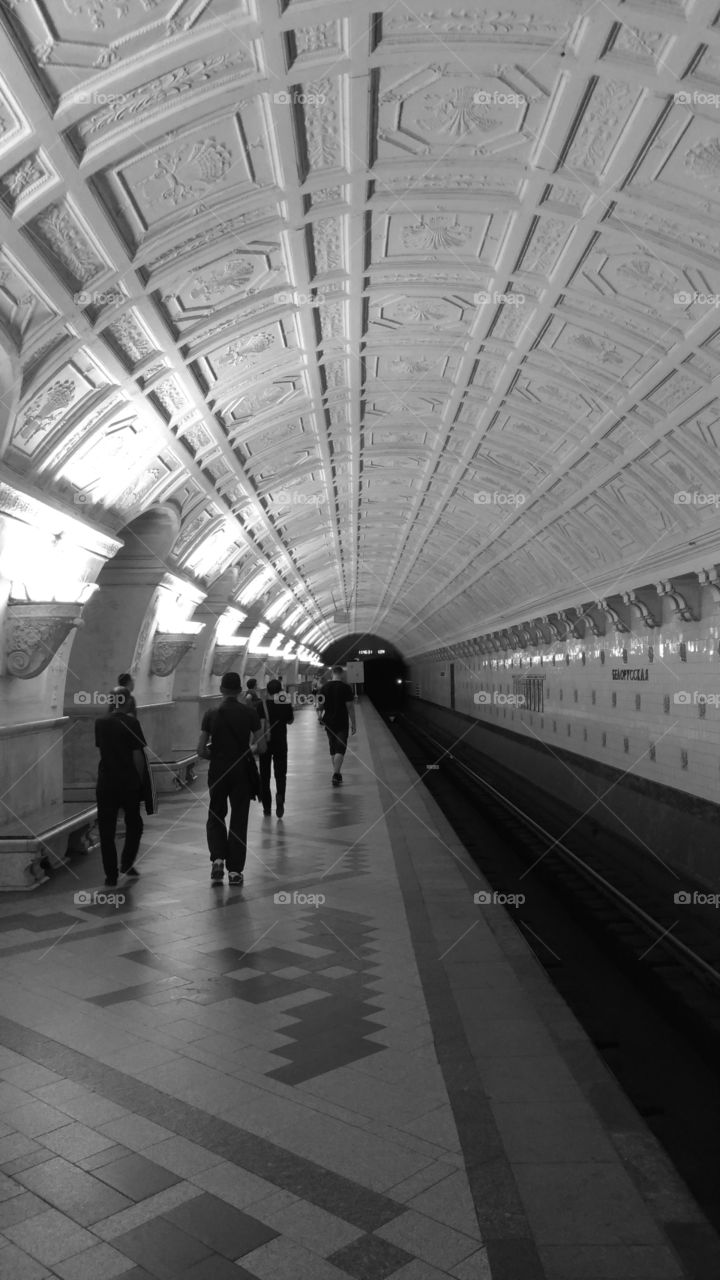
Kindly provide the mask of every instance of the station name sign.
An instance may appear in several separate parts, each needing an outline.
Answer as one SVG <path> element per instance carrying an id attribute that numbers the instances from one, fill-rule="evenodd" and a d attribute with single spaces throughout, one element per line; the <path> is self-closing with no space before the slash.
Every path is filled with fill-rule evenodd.
<path id="1" fill-rule="evenodd" d="M 616 668 L 612 669 L 612 680 L 625 680 L 646 681 L 649 677 L 649 668 L 635 667 L 637 668 Z"/>

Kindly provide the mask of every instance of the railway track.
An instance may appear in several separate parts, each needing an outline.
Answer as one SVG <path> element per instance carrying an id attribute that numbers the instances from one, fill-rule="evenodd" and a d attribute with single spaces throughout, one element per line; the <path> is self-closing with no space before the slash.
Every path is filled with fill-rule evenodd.
<path id="1" fill-rule="evenodd" d="M 716 1230 L 720 1230 L 720 1204 L 716 1189 L 717 1148 L 720 1137 L 720 971 L 716 913 L 696 920 L 693 909 L 678 907 L 672 899 L 677 883 L 671 871 L 644 858 L 638 863 L 638 851 L 602 837 L 538 795 L 523 792 L 522 803 L 508 793 L 508 778 L 472 748 L 455 742 L 431 725 L 403 712 L 387 725 L 492 888 L 501 893 L 524 893 L 527 901 L 512 911 L 512 917 L 613 1073 L 666 1150 Z"/>

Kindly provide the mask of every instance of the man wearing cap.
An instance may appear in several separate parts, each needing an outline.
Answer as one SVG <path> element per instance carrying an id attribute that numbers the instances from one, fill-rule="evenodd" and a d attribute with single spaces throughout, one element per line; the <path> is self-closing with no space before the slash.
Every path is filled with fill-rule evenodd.
<path id="1" fill-rule="evenodd" d="M 250 801 L 255 795 L 254 775 L 256 771 L 250 747 L 257 742 L 259 751 L 263 750 L 260 719 L 251 705 L 237 701 L 242 688 L 240 676 L 234 671 L 223 674 L 220 689 L 223 701 L 220 707 L 204 713 L 197 750 L 199 757 L 210 761 L 208 776 L 209 798 L 206 832 L 211 862 L 211 881 L 217 884 L 223 881 L 226 865 L 230 885 L 242 885 L 247 851 L 247 830 Z M 229 830 L 226 826 L 228 802 L 230 806 Z"/>

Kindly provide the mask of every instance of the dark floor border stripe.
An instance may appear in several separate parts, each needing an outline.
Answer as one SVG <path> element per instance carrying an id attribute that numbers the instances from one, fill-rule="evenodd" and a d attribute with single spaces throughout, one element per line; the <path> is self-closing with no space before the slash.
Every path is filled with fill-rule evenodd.
<path id="1" fill-rule="evenodd" d="M 408 926 L 435 1042 L 435 1048 L 458 1133 L 468 1181 L 483 1242 L 487 1250 L 493 1280 L 546 1280 L 546 1273 L 542 1265 L 523 1206 L 520 1194 L 465 1034 L 463 1021 L 455 1002 L 450 982 L 433 946 L 430 920 L 414 866 L 400 809 L 391 793 L 380 787 L 380 797 L 390 837 L 399 885 L 403 896 Z M 387 774 L 379 739 L 368 733 L 374 767 L 379 780 Z"/>
<path id="2" fill-rule="evenodd" d="M 95 1092 L 107 1100 L 194 1142 L 224 1159 L 323 1209 L 365 1232 L 372 1232 L 406 1212 L 406 1206 L 280 1147 L 276 1144 L 186 1103 L 38 1032 L 0 1015 L 0 1044 L 42 1066 Z"/>

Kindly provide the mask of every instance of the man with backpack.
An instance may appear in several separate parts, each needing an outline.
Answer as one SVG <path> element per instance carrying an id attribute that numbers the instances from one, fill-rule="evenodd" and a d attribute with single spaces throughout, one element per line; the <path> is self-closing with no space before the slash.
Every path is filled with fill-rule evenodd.
<path id="1" fill-rule="evenodd" d="M 199 757 L 210 761 L 208 776 L 209 798 L 206 832 L 211 862 L 211 882 L 222 883 L 227 865 L 229 885 L 242 886 L 247 852 L 247 830 L 250 801 L 259 795 L 259 779 L 251 748 L 256 743 L 260 752 L 264 751 L 259 717 L 251 706 L 237 701 L 242 689 L 241 677 L 235 672 L 227 672 L 222 677 L 220 689 L 223 701 L 220 707 L 204 713 L 197 751 Z M 226 826 L 228 802 L 230 806 L 229 830 Z"/>

